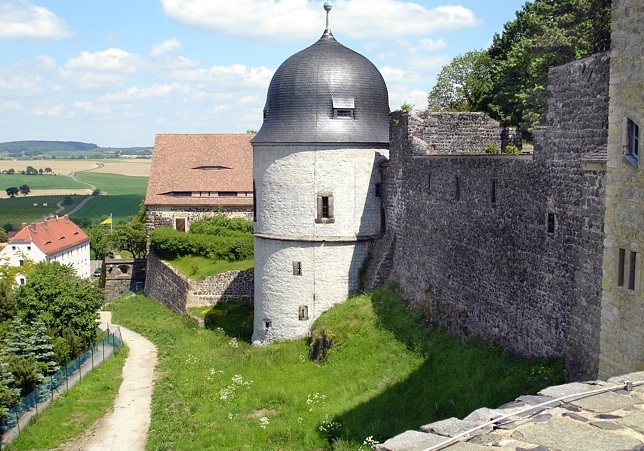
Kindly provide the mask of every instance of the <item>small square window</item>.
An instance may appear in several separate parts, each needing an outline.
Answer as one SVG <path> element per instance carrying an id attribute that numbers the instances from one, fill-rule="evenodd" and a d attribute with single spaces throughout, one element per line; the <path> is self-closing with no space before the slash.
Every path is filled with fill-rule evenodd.
<path id="1" fill-rule="evenodd" d="M 27 250 L 31 250 L 31 246 L 27 246 Z"/>

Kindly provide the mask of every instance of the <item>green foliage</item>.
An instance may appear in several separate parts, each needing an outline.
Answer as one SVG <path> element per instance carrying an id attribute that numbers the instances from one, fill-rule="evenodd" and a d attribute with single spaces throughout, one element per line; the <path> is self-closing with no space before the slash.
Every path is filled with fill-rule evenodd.
<path id="1" fill-rule="evenodd" d="M 114 401 L 122 381 L 122 369 L 129 350 L 125 347 L 116 350 L 112 356 L 89 373 L 83 375 L 82 379 L 72 388 L 60 396 L 56 397 L 51 405 L 46 410 L 35 416 L 12 442 L 2 446 L 7 450 L 26 450 L 65 449 L 64 444 L 74 438 L 81 435 L 93 424 L 113 409 Z M 0 373 L 0 403 L 2 399 L 1 371 Z"/>
<path id="2" fill-rule="evenodd" d="M 242 218 L 231 218 L 223 214 L 219 214 L 208 218 L 197 221 L 191 222 L 189 233 L 204 234 L 219 236 L 239 236 L 253 233 L 253 222 Z"/>
<path id="3" fill-rule="evenodd" d="M 196 329 L 184 318 L 140 295 L 111 303 L 113 320 L 144 335 L 157 345 L 159 359 L 147 447 L 151 449 L 326 449 L 332 448 L 359 449 L 370 436 L 371 442 L 382 441 L 406 430 L 417 430 L 423 424 L 452 416 L 463 417 L 480 406 L 495 407 L 548 385 L 559 383 L 562 375 L 560 366 L 546 382 L 551 362 L 547 360 L 521 360 L 498 350 L 487 350 L 487 343 L 463 340 L 424 326 L 424 318 L 407 307 L 397 294 L 395 287 L 383 287 L 372 294 L 352 298 L 328 311 L 313 325 L 312 334 L 319 334 L 324 329 L 333 331 L 334 344 L 322 365 L 307 358 L 310 341 L 305 339 L 276 343 L 266 347 L 256 347 L 235 337 L 235 326 L 225 331 L 231 312 L 218 318 L 221 327 L 214 330 Z"/>
<path id="4" fill-rule="evenodd" d="M 179 232 L 167 227 L 159 227 L 152 231 L 150 238 L 150 246 L 160 257 L 172 259 L 178 256 L 191 255 L 202 256 L 212 260 L 222 260 L 237 261 L 253 258 L 253 237 L 249 234 L 239 234 L 239 236 L 226 236 Z"/>
<path id="5" fill-rule="evenodd" d="M 253 268 L 254 264 L 254 259 L 246 259 L 237 261 L 219 260 L 212 260 L 205 257 L 190 255 L 187 255 L 167 260 L 177 271 L 193 280 L 203 280 L 209 276 L 235 270 L 248 270 Z"/>
<path id="6" fill-rule="evenodd" d="M 253 307 L 247 298 L 246 300 L 222 302 L 215 305 L 204 314 L 204 325 L 206 329 L 212 330 L 221 329 L 226 335 L 250 342 L 253 331 Z"/>
<path id="7" fill-rule="evenodd" d="M 109 244 L 114 248 L 120 250 L 125 250 L 131 253 L 134 258 L 145 258 L 147 251 L 147 235 L 144 223 L 136 221 L 132 221 L 127 223 L 119 225 L 113 229 L 108 238 Z"/>
<path id="8" fill-rule="evenodd" d="M 436 84 L 428 96 L 428 111 L 477 111 L 479 100 L 486 85 L 489 69 L 489 59 L 484 51 L 479 51 L 471 51 L 456 57 L 447 65 L 443 67 L 437 78 Z"/>
<path id="9" fill-rule="evenodd" d="M 43 322 L 52 335 L 64 337 L 64 332 L 77 336 L 80 341 L 87 345 L 93 344 L 95 337 L 97 311 L 102 304 L 104 296 L 102 290 L 94 287 L 90 281 L 78 278 L 71 267 L 61 265 L 57 262 L 47 263 L 42 262 L 35 265 L 34 271 L 27 279 L 26 284 L 19 287 L 15 295 L 15 299 L 19 317 L 28 324 L 33 324 L 39 320 Z"/>
<path id="10" fill-rule="evenodd" d="M 492 144 L 488 144 L 485 149 L 485 153 L 491 155 L 499 154 L 500 153 L 500 149 L 496 146 Z"/>
<path id="11" fill-rule="evenodd" d="M 5 229 L 4 228 L 0 228 L 0 243 L 7 243 L 8 241 L 8 235 Z"/>
<path id="12" fill-rule="evenodd" d="M 24 184 L 19 187 L 19 192 L 25 196 L 28 195 L 31 191 L 30 187 L 26 184 Z"/>
<path id="13" fill-rule="evenodd" d="M 520 149 L 516 146 L 512 145 L 509 145 L 505 147 L 504 153 L 508 154 L 509 155 L 519 155 L 522 153 Z"/>
<path id="14" fill-rule="evenodd" d="M 107 227 L 98 225 L 100 226 L 94 226 L 84 229 L 85 233 L 89 236 L 90 240 L 90 247 L 91 259 L 102 259 L 107 249 L 108 242 L 110 237 L 110 231 Z"/>
<path id="15" fill-rule="evenodd" d="M 402 111 L 407 113 L 413 110 L 414 105 L 407 102 L 405 102 L 401 105 L 400 110 Z"/>
<path id="16" fill-rule="evenodd" d="M 7 195 L 13 198 L 14 197 L 19 193 L 19 191 L 18 187 L 9 187 L 5 190 L 7 194 Z"/>

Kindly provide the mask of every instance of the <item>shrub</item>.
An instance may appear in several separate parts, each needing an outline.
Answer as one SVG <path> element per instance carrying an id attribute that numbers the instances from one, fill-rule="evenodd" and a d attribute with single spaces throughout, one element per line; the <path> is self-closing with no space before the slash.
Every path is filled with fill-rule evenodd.
<path id="1" fill-rule="evenodd" d="M 222 260 L 235 261 L 253 258 L 253 236 L 249 234 L 241 234 L 237 236 L 227 236 L 190 233 L 183 233 L 167 227 L 160 227 L 151 232 L 150 246 L 162 258 L 174 259 L 178 256 L 190 255 L 201 256 L 214 260 Z"/>
<path id="2" fill-rule="evenodd" d="M 522 153 L 520 149 L 516 146 L 512 145 L 508 145 L 505 149 L 505 153 L 511 155 L 519 155 Z"/>
<path id="3" fill-rule="evenodd" d="M 498 154 L 500 153 L 500 149 L 496 146 L 492 144 L 488 144 L 485 149 L 485 153 L 491 155 Z"/>

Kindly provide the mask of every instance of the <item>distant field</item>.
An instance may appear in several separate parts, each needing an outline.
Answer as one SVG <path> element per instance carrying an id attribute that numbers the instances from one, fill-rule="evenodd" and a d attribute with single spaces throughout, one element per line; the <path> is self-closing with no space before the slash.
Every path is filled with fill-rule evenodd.
<path id="1" fill-rule="evenodd" d="M 29 164 L 37 169 L 48 167 L 55 173 L 67 175 L 75 171 L 78 182 L 65 175 L 35 175 L 29 176 L 17 174 L 9 175 L 0 173 L 0 198 L 10 201 L 23 201 L 32 208 L 8 208 L 17 204 L 0 203 L 0 226 L 8 222 L 17 226 L 22 222 L 30 222 L 41 219 L 52 212 L 42 208 L 32 207 L 33 203 L 43 203 L 34 200 L 38 194 L 54 194 L 50 201 L 44 200 L 51 206 L 62 200 L 66 195 L 77 194 L 92 194 L 86 183 L 90 183 L 106 194 L 92 198 L 81 210 L 71 216 L 75 218 L 86 218 L 93 224 L 98 223 L 100 219 L 112 213 L 114 225 L 127 220 L 137 212 L 145 195 L 150 167 L 150 160 L 140 159 L 116 159 L 114 160 L 40 160 L 18 161 L 0 160 L 0 171 L 12 168 L 17 171 L 24 170 Z M 26 183 L 33 192 L 29 195 L 14 199 L 7 199 L 5 188 L 12 186 L 19 186 Z"/>
<path id="2" fill-rule="evenodd" d="M 29 196 L 23 197 L 23 196 L 11 199 L 0 199 L 0 228 L 9 223 L 18 228 L 22 222 L 28 223 L 40 221 L 45 217 L 57 211 L 57 203 L 62 201 L 66 196 Z M 81 197 L 75 197 L 74 205 L 80 201 Z M 64 214 L 63 210 L 60 214 Z"/>
<path id="3" fill-rule="evenodd" d="M 55 173 L 61 175 L 68 175 L 73 172 L 92 170 L 103 173 L 109 173 L 132 176 L 139 176 L 148 177 L 150 172 L 151 159 L 101 159 L 97 160 L 83 159 L 72 159 L 68 160 L 56 159 L 48 159 L 46 160 L 0 160 L 0 172 L 13 168 L 17 172 L 25 170 L 27 166 L 32 166 L 36 169 L 44 169 L 48 167 Z"/>

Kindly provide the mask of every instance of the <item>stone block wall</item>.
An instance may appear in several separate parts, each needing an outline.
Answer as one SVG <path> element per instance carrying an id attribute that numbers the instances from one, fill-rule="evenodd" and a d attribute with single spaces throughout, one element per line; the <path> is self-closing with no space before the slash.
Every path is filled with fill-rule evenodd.
<path id="1" fill-rule="evenodd" d="M 424 129 L 427 118 L 405 113 L 392 116 L 389 162 L 383 172 L 388 246 L 376 246 L 380 253 L 372 259 L 382 270 L 372 277 L 397 281 L 408 301 L 421 305 L 434 322 L 457 334 L 495 340 L 507 349 L 522 355 L 554 355 L 567 357 L 567 375 L 570 380 L 596 377 L 599 337 L 605 172 L 582 169 L 581 157 L 606 145 L 606 122 L 608 102 L 608 55 L 599 55 L 553 69 L 551 76 L 551 101 L 556 108 L 549 116 L 549 128 L 537 130 L 534 156 L 419 155 L 415 150 L 419 139 L 415 131 Z"/>
<path id="2" fill-rule="evenodd" d="M 625 372 L 644 370 L 644 278 L 643 274 L 644 260 L 644 163 L 642 140 L 642 131 L 644 127 L 644 35 L 641 30 L 644 22 L 644 4 L 639 0 L 613 0 L 612 25 L 611 71 L 606 213 L 602 311 L 600 367 L 600 377 L 606 377 Z M 625 159 L 625 118 L 629 118 L 640 126 L 639 165 Z M 624 250 L 624 284 L 620 286 L 619 281 L 620 249 Z M 634 260 L 634 288 L 629 287 L 632 260 Z"/>
<path id="3" fill-rule="evenodd" d="M 253 220 L 253 206 L 245 207 L 198 206 L 146 206 L 146 229 L 149 234 L 154 228 L 162 226 L 175 228 L 175 219 L 180 218 L 185 219 L 187 232 L 192 222 L 219 214 L 225 214 L 230 217 Z"/>
<path id="4" fill-rule="evenodd" d="M 213 305 L 219 302 L 247 298 L 253 299 L 253 270 L 243 271 L 231 271 L 209 277 L 202 281 L 192 281 L 178 273 L 168 264 L 161 260 L 155 253 L 151 251 L 148 258 L 148 270 L 149 276 L 146 281 L 145 288 L 145 295 L 166 306 L 177 313 L 184 313 L 188 307 L 195 307 Z"/>
<path id="5" fill-rule="evenodd" d="M 106 256 L 103 262 L 105 269 L 105 277 L 104 284 L 106 301 L 109 301 L 127 291 L 137 292 L 141 290 L 145 283 L 147 273 L 146 268 L 146 259 L 132 259 L 110 258 Z"/>
<path id="6" fill-rule="evenodd" d="M 484 154 L 487 146 L 492 145 L 501 150 L 510 144 L 521 147 L 521 140 L 516 128 L 508 128 L 501 126 L 499 122 L 480 112 L 411 112 L 417 114 L 421 120 L 415 121 L 411 125 L 410 133 L 415 153 L 421 155 L 472 154 Z"/>

